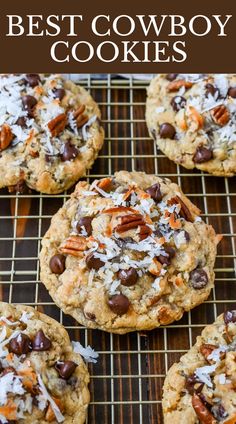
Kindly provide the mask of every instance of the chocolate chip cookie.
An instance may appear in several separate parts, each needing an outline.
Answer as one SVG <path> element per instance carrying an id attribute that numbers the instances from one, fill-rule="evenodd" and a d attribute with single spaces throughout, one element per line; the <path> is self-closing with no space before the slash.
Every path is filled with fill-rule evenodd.
<path id="1" fill-rule="evenodd" d="M 236 381 L 236 311 L 232 310 L 220 315 L 214 323 L 206 327 L 198 338 L 196 343 L 185 355 L 180 358 L 180 362 L 173 365 L 168 372 L 164 385 L 163 400 L 164 424 L 195 424 L 199 423 L 208 424 L 234 424 L 236 421 L 236 397 L 235 393 Z"/>
<path id="2" fill-rule="evenodd" d="M 19 186 L 25 184 L 31 188 L 44 193 L 59 193 L 73 185 L 91 167 L 103 144 L 104 136 L 100 123 L 100 112 L 98 106 L 89 94 L 83 87 L 76 85 L 71 81 L 65 80 L 59 75 L 26 74 L 16 75 L 0 75 L 0 188 L 7 186 L 12 190 L 20 191 Z"/>
<path id="3" fill-rule="evenodd" d="M 51 225 L 43 239 L 40 257 L 41 269 L 41 278 L 55 302 L 66 313 L 71 315 L 84 326 L 122 334 L 131 331 L 154 328 L 181 318 L 184 312 L 203 302 L 208 296 L 214 282 L 213 268 L 216 254 L 216 246 L 219 240 L 211 226 L 205 224 L 199 216 L 200 211 L 184 195 L 179 186 L 166 179 L 143 173 L 122 171 L 115 174 L 114 178 L 106 178 L 94 181 L 90 186 L 87 182 L 80 182 L 71 197 L 52 219 Z"/>
<path id="4" fill-rule="evenodd" d="M 150 134 L 156 141 L 159 148 L 168 158 L 188 169 L 196 168 L 218 176 L 232 176 L 236 174 L 236 74 L 229 74 L 225 75 L 217 74 L 161 74 L 153 79 L 148 89 L 146 116 L 147 123 Z"/>
<path id="5" fill-rule="evenodd" d="M 68 335 L 63 326 L 47 316 L 34 310 L 33 308 L 20 305 L 15 306 L 0 302 L 0 323 L 1 327 L 0 336 L 0 423 L 26 423 L 39 424 L 54 423 L 81 424 L 85 422 L 87 409 L 89 401 L 89 394 L 88 387 L 89 377 L 87 369 L 80 355 L 72 350 Z"/>

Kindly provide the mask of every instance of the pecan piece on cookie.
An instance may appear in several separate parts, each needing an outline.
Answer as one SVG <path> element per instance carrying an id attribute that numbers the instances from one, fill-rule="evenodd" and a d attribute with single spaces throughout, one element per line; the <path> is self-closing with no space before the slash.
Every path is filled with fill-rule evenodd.
<path id="1" fill-rule="evenodd" d="M 10 127 L 6 124 L 4 124 L 1 129 L 0 134 L 0 150 L 3 150 L 7 148 L 10 144 L 13 139 L 13 134 Z"/>
<path id="2" fill-rule="evenodd" d="M 227 124 L 230 118 L 230 114 L 229 111 L 225 105 L 220 105 L 218 106 L 217 106 L 211 111 L 212 117 L 216 124 L 223 126 Z"/>
<path id="3" fill-rule="evenodd" d="M 59 135 L 65 128 L 67 124 L 67 117 L 65 113 L 62 113 L 53 119 L 48 123 L 48 127 L 50 131 L 52 136 L 55 137 Z"/>
<path id="4" fill-rule="evenodd" d="M 87 124 L 88 119 L 89 119 L 87 115 L 85 114 L 84 113 L 85 109 L 85 105 L 81 105 L 81 106 L 77 108 L 74 112 L 74 118 L 76 121 L 78 129 L 79 128 L 81 128 L 86 122 Z"/>
<path id="5" fill-rule="evenodd" d="M 217 422 L 213 415 L 211 413 L 204 404 L 200 397 L 196 394 L 195 393 L 192 397 L 192 405 L 194 409 L 197 416 L 202 424 L 217 424 Z"/>
<path id="6" fill-rule="evenodd" d="M 182 79 L 180 80 L 175 80 L 170 82 L 167 87 L 167 90 L 170 92 L 178 91 L 181 87 L 185 87 L 187 89 L 191 88 L 193 85 L 193 83 Z"/>
<path id="7" fill-rule="evenodd" d="M 81 257 L 86 249 L 87 247 L 87 242 L 85 237 L 79 236 L 71 236 L 67 239 L 66 239 L 64 243 L 63 242 L 59 249 L 61 253 L 66 254 L 68 254 L 77 257 Z"/>
<path id="8" fill-rule="evenodd" d="M 189 209 L 183 201 L 178 195 L 177 195 L 172 198 L 168 200 L 168 205 L 180 204 L 181 208 L 179 213 L 181 217 L 185 219 L 185 220 L 190 222 L 194 222 L 194 220 L 191 213 Z"/>
<path id="9" fill-rule="evenodd" d="M 115 229 L 118 233 L 122 233 L 130 230 L 138 228 L 139 226 L 143 226 L 145 223 L 142 215 L 138 214 L 129 214 L 131 215 L 126 215 L 121 217 L 121 223 L 116 226 Z"/>

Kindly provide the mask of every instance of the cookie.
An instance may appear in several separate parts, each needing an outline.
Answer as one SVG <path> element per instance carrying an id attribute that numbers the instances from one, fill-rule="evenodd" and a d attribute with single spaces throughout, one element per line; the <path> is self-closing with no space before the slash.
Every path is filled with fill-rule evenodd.
<path id="1" fill-rule="evenodd" d="M 94 181 L 91 185 L 84 181 L 79 183 L 71 197 L 53 218 L 49 229 L 43 239 L 40 257 L 41 271 L 41 279 L 55 302 L 64 312 L 71 315 L 80 323 L 86 326 L 120 334 L 137 330 L 148 330 L 181 318 L 184 312 L 203 302 L 209 295 L 214 282 L 213 268 L 216 254 L 216 246 L 219 239 L 211 226 L 205 224 L 199 216 L 199 210 L 184 195 L 179 186 L 166 179 L 143 173 L 122 171 L 115 174 L 114 178 L 106 178 Z"/>
<path id="2" fill-rule="evenodd" d="M 103 144 L 104 134 L 100 124 L 100 112 L 98 106 L 87 91 L 82 87 L 57 75 L 30 74 L 14 75 L 0 75 L 0 188 L 7 186 L 13 191 L 22 191 L 25 184 L 31 188 L 44 193 L 52 194 L 59 193 L 73 185 L 91 167 Z"/>
<path id="3" fill-rule="evenodd" d="M 52 423 L 81 424 L 85 422 L 87 409 L 90 397 L 88 389 L 89 375 L 86 367 L 80 355 L 72 350 L 68 335 L 63 326 L 50 317 L 38 312 L 32 308 L 21 305 L 14 306 L 0 301 L 0 322 L 1 326 L 0 339 L 0 422 L 4 424 L 11 423 L 24 423 L 41 424 Z"/>
<path id="4" fill-rule="evenodd" d="M 206 327 L 198 338 L 196 343 L 185 355 L 180 358 L 180 362 L 173 365 L 168 372 L 164 385 L 163 397 L 164 424 L 195 424 L 199 423 L 208 424 L 234 424 L 236 421 L 236 394 L 235 390 L 236 384 L 236 311 L 228 311 L 219 316 L 213 324 Z"/>
<path id="5" fill-rule="evenodd" d="M 162 74 L 153 79 L 148 89 L 148 94 L 146 112 L 147 125 L 151 136 L 155 139 L 160 150 L 170 159 L 188 169 L 196 168 L 218 176 L 232 176 L 236 174 L 236 74 L 229 74 L 225 75 L 217 74 Z"/>

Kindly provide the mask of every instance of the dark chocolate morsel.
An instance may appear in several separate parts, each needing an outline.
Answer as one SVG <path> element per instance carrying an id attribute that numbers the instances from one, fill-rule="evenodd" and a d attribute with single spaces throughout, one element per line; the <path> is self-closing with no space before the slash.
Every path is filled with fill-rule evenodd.
<path id="1" fill-rule="evenodd" d="M 160 125 L 160 134 L 161 138 L 166 138 L 173 139 L 175 137 L 176 131 L 173 125 L 169 123 L 164 123 Z"/>
<path id="2" fill-rule="evenodd" d="M 64 146 L 64 150 L 61 156 L 62 161 L 68 161 L 74 159 L 78 156 L 79 152 L 78 148 L 69 141 L 67 141 Z"/>
<path id="3" fill-rule="evenodd" d="M 195 163 L 203 163 L 208 161 L 212 159 L 213 155 L 213 153 L 211 149 L 201 146 L 202 147 L 198 147 L 193 157 L 194 164 Z"/>
<path id="4" fill-rule="evenodd" d="M 23 116 L 22 116 L 18 118 L 16 122 L 16 125 L 18 125 L 22 127 L 22 128 L 26 128 L 26 118 Z"/>
<path id="5" fill-rule="evenodd" d="M 83 228 L 81 227 L 84 227 L 86 231 L 88 236 L 91 236 L 92 232 L 92 227 L 91 222 L 92 224 L 93 217 L 87 216 L 85 216 L 80 218 L 76 226 L 76 228 L 79 234 L 81 232 Z"/>
<path id="6" fill-rule="evenodd" d="M 171 101 L 171 105 L 174 111 L 177 112 L 182 109 L 185 108 L 186 104 L 186 99 L 184 97 L 180 96 L 177 96 L 173 97 Z"/>
<path id="7" fill-rule="evenodd" d="M 100 259 L 97 257 L 95 257 L 93 252 L 92 252 L 88 254 L 86 258 L 86 264 L 89 269 L 93 269 L 98 270 L 102 267 L 104 266 L 104 262 Z"/>
<path id="8" fill-rule="evenodd" d="M 228 95 L 233 98 L 236 98 L 236 87 L 230 87 L 228 91 Z"/>
<path id="9" fill-rule="evenodd" d="M 62 88 L 54 88 L 52 91 L 55 98 L 59 98 L 57 99 L 62 100 L 66 93 L 64 89 Z"/>
<path id="10" fill-rule="evenodd" d="M 35 351 L 45 351 L 49 350 L 52 346 L 52 344 L 49 338 L 46 337 L 43 331 L 44 330 L 39 330 L 35 335 L 35 336 L 32 342 L 32 349 Z"/>
<path id="11" fill-rule="evenodd" d="M 31 349 L 32 348 L 30 339 L 26 334 L 22 333 L 19 334 L 19 335 L 11 339 L 9 343 L 9 352 L 11 352 L 17 355 L 27 354 Z"/>
<path id="12" fill-rule="evenodd" d="M 157 257 L 157 260 L 163 265 L 170 265 L 171 261 L 171 260 L 175 255 L 175 249 L 169 246 L 166 246 L 164 249 L 166 255 L 164 255 L 162 254 Z"/>
<path id="13" fill-rule="evenodd" d="M 121 294 L 118 294 L 111 296 L 108 301 L 108 304 L 110 308 L 112 311 L 113 312 L 118 315 L 122 315 L 126 314 L 128 310 L 130 305 L 130 301 L 129 300 L 125 295 Z"/>
<path id="14" fill-rule="evenodd" d="M 212 84 L 211 83 L 207 83 L 205 86 L 206 91 L 206 95 L 207 97 L 210 93 L 215 99 L 216 100 L 220 97 L 220 93 L 219 89 Z"/>
<path id="15" fill-rule="evenodd" d="M 63 379 L 67 379 L 71 377 L 71 376 L 74 372 L 77 366 L 77 365 L 75 362 L 68 360 L 69 361 L 59 362 L 55 364 L 55 368 Z"/>
<path id="16" fill-rule="evenodd" d="M 234 323 L 236 322 L 236 311 L 234 310 L 232 311 L 228 311 L 224 312 L 224 320 L 225 324 Z"/>
<path id="17" fill-rule="evenodd" d="M 172 81 L 176 79 L 178 75 L 177 73 L 171 73 L 166 75 L 166 79 L 169 81 Z"/>
<path id="18" fill-rule="evenodd" d="M 56 254 L 50 259 L 49 266 L 51 271 L 55 274 L 62 274 L 65 270 L 65 262 L 66 258 L 64 255 L 60 254 Z"/>
<path id="19" fill-rule="evenodd" d="M 37 99 L 35 97 L 28 95 L 26 95 L 22 97 L 22 101 L 23 109 L 27 111 L 29 117 L 32 118 L 34 115 L 34 109 L 37 103 Z"/>
<path id="20" fill-rule="evenodd" d="M 160 184 L 158 183 L 155 184 L 151 186 L 146 189 L 146 193 L 148 193 L 155 202 L 159 202 L 161 201 L 163 196 L 162 195 L 160 188 Z"/>
<path id="21" fill-rule="evenodd" d="M 41 81 L 39 74 L 26 74 L 26 80 L 31 87 L 33 88 L 38 85 Z"/>
<path id="22" fill-rule="evenodd" d="M 190 280 L 191 284 L 194 289 L 201 289 L 205 287 L 207 285 L 208 281 L 208 277 L 206 271 L 202 269 L 198 268 L 196 268 L 196 269 L 190 272 Z"/>
<path id="23" fill-rule="evenodd" d="M 118 274 L 118 278 L 120 279 L 122 285 L 127 286 L 132 286 L 136 284 L 138 279 L 138 275 L 137 271 L 133 268 L 130 268 L 126 270 L 120 270 Z"/>

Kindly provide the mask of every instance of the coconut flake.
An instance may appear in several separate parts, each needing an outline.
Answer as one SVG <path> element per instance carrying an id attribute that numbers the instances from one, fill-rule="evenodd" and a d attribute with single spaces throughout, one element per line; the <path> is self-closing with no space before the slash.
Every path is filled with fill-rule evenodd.
<path id="1" fill-rule="evenodd" d="M 6 318 L 7 317 L 1 316 L 0 317 L 0 321 L 4 322 L 5 323 L 9 326 L 14 326 L 20 323 L 18 322 L 20 321 L 17 321 L 13 322 Z"/>
<path id="2" fill-rule="evenodd" d="M 95 114 L 94 116 L 93 116 L 83 125 L 82 130 L 82 136 L 84 141 L 87 141 L 91 136 L 91 134 L 87 130 L 95 121 L 96 123 L 97 117 Z"/>
<path id="3" fill-rule="evenodd" d="M 34 316 L 34 313 L 30 312 L 23 311 L 22 315 L 20 319 L 20 321 L 26 324 L 27 324 L 30 319 Z"/>
<path id="4" fill-rule="evenodd" d="M 25 392 L 24 388 L 23 388 L 21 379 L 18 375 L 17 377 L 13 372 L 10 372 L 1 377 L 0 378 L 0 403 L 1 405 L 5 405 L 7 401 L 7 393 L 23 395 Z"/>
<path id="5" fill-rule="evenodd" d="M 198 368 L 195 370 L 195 374 L 198 379 L 209 387 L 212 388 L 213 386 L 210 376 L 216 369 L 217 367 L 217 365 L 209 365 L 211 366 L 206 366 Z"/>
<path id="6" fill-rule="evenodd" d="M 53 411 L 56 418 L 59 423 L 64 421 L 65 419 L 56 403 L 55 402 L 49 394 L 46 388 L 40 375 L 41 374 L 37 374 L 37 375 L 39 386 L 40 389 L 42 394 L 45 398 L 49 402 L 51 406 Z"/>
<path id="7" fill-rule="evenodd" d="M 87 362 L 97 363 L 97 359 L 99 356 L 99 354 L 93 350 L 89 344 L 85 349 L 80 343 L 81 342 L 72 341 L 72 347 L 74 352 L 80 354 L 84 359 Z"/>

